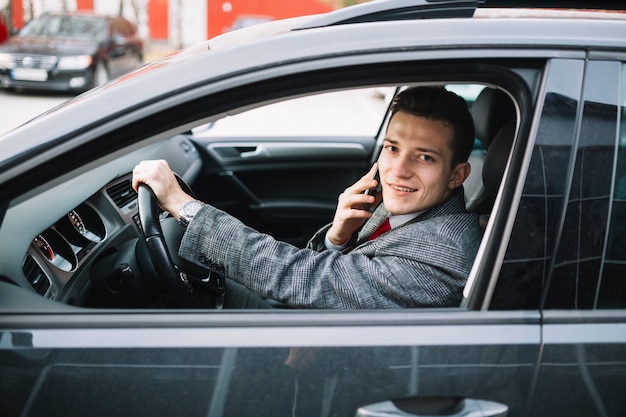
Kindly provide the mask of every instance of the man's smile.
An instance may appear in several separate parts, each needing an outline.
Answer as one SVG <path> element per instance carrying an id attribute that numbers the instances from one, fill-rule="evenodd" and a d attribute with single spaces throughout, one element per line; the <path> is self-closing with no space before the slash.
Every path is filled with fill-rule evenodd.
<path id="1" fill-rule="evenodd" d="M 411 193 L 417 191 L 417 189 L 414 189 L 398 185 L 390 184 L 388 183 L 387 185 L 391 188 L 398 191 L 403 192 Z"/>

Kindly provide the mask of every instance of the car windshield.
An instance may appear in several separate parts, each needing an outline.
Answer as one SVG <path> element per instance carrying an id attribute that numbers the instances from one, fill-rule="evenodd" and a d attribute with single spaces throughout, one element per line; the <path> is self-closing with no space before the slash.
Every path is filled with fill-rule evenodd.
<path id="1" fill-rule="evenodd" d="M 27 36 L 51 36 L 75 38 L 86 39 L 99 39 L 105 33 L 105 24 L 104 20 L 92 17 L 84 16 L 70 16 L 48 15 L 29 22 L 22 31 L 20 35 Z"/>

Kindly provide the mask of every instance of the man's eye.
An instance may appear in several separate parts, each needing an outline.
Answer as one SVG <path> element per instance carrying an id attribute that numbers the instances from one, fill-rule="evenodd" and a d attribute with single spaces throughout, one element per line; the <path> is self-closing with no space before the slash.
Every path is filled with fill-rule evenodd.
<path id="1" fill-rule="evenodd" d="M 389 151 L 394 152 L 398 149 L 395 146 L 389 145 L 384 148 L 388 150 Z"/>
<path id="2" fill-rule="evenodd" d="M 434 160 L 431 156 L 427 155 L 421 155 L 417 158 L 425 161 L 432 161 Z"/>

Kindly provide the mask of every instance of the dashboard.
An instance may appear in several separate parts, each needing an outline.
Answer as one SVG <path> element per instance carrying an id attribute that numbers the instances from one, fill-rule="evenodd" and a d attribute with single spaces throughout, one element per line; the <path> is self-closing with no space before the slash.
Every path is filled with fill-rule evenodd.
<path id="1" fill-rule="evenodd" d="M 139 238 L 141 233 L 136 194 L 131 185 L 131 175 L 129 174 L 108 184 L 88 199 L 67 213 L 52 225 L 34 237 L 25 257 L 22 269 L 27 280 L 38 294 L 52 300 L 56 300 L 71 304 L 84 304 L 84 297 L 92 284 L 90 272 L 107 253 L 118 251 L 120 242 Z"/>
<path id="2" fill-rule="evenodd" d="M 200 172 L 202 165 L 200 155 L 191 141 L 184 135 L 178 135 L 132 152 L 124 154 L 78 174 L 44 185 L 41 190 L 32 193 L 12 205 L 7 212 L 3 226 L 16 228 L 12 233 L 4 233 L 0 245 L 0 249 L 11 254 L 12 263 L 0 266 L 0 276 L 9 277 L 15 284 L 32 290 L 44 298 L 70 305 L 93 307 L 129 307 L 112 301 L 131 286 L 140 292 L 142 277 L 146 272 L 146 266 L 142 265 L 140 246 L 143 240 L 139 218 L 136 192 L 131 188 L 132 168 L 143 159 L 166 159 L 174 171 L 190 184 Z"/>

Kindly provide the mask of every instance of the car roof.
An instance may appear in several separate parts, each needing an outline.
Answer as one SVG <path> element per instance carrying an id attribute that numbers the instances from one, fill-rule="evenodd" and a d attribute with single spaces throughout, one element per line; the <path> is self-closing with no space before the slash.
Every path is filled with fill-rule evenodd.
<path id="1" fill-rule="evenodd" d="M 69 101 L 48 112 L 57 114 L 55 118 L 41 117 L 5 135 L 0 153 L 0 178 L 8 168 L 19 170 L 18 166 L 28 155 L 48 147 L 50 140 L 66 140 L 85 128 L 76 126 L 75 120 L 84 120 L 87 113 L 92 127 L 132 112 L 163 99 L 186 94 L 199 86 L 206 86 L 235 74 L 250 74 L 279 67 L 288 63 L 295 63 L 340 56 L 412 50 L 431 50 L 438 47 L 467 51 L 473 48 L 503 48 L 517 51 L 521 48 L 539 51 L 557 49 L 561 57 L 565 51 L 587 54 L 587 47 L 623 53 L 626 36 L 626 21 L 620 13 L 595 13 L 593 18 L 587 17 L 588 12 L 520 11 L 481 11 L 472 18 L 431 19 L 373 22 L 354 24 L 342 24 L 302 29 L 320 16 L 311 16 L 267 23 L 234 31 L 150 63 L 131 73 Z M 380 3 L 392 4 L 398 0 L 385 0 Z M 580 26 L 580 19 L 587 19 L 587 24 Z M 511 25 L 512 20 L 516 20 L 521 24 Z"/>

